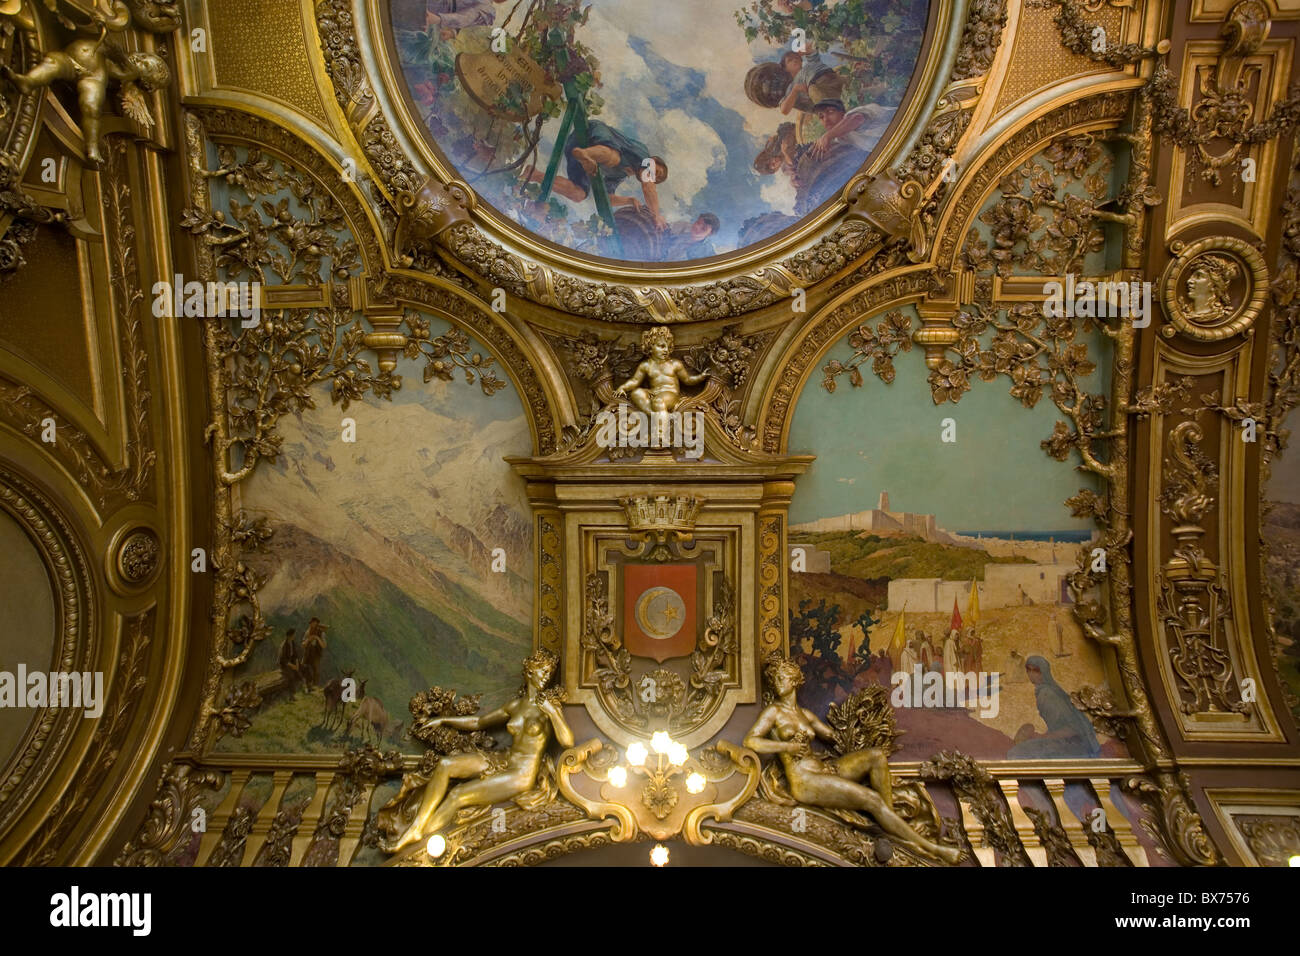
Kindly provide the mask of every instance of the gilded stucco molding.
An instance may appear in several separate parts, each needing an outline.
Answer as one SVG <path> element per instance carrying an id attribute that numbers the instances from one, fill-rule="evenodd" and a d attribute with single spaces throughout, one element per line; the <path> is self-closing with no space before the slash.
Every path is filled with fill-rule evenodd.
<path id="1" fill-rule="evenodd" d="M 24 528 L 42 555 L 51 579 L 58 631 L 52 669 L 70 673 L 91 670 L 99 652 L 98 641 L 99 612 L 94 599 L 93 575 L 90 563 L 67 520 L 41 492 L 17 475 L 0 468 L 0 507 Z M 0 787 L 0 833 L 5 833 L 34 798 L 65 752 L 82 717 L 70 709 L 46 708 L 36 716 L 6 768 Z"/>
<path id="2" fill-rule="evenodd" d="M 143 697 L 143 692 L 148 683 L 147 652 L 155 630 L 155 614 L 151 610 L 128 619 L 124 624 L 121 650 L 103 713 L 98 720 L 86 755 L 80 764 L 74 783 L 48 810 L 38 830 L 25 844 L 18 863 L 25 866 L 48 866 L 56 863 L 67 839 L 77 826 L 84 823 L 87 809 L 100 792 L 118 763 L 121 752 L 129 747 L 127 735 Z"/>
<path id="3" fill-rule="evenodd" d="M 120 138 L 113 138 L 105 147 L 105 166 L 101 174 L 103 217 L 105 222 L 111 296 L 121 343 L 122 377 L 126 406 L 125 459 L 117 468 L 87 435 L 29 385 L 0 378 L 0 417 L 22 433 L 36 441 L 51 419 L 60 439 L 49 448 L 50 453 L 65 466 L 105 514 L 127 504 L 148 499 L 152 490 L 157 453 L 153 446 L 150 419 L 151 399 L 149 357 L 146 349 L 144 297 L 136 255 L 135 209 L 127 167 L 127 148 Z"/>
<path id="4" fill-rule="evenodd" d="M 125 844 L 114 861 L 114 866 L 160 866 L 171 865 L 193 837 L 192 824 L 204 798 L 203 790 L 216 791 L 222 785 L 223 775 L 212 771 L 200 771 L 185 763 L 169 763 L 162 771 L 154 800 L 150 803 L 147 815 L 134 837 Z"/>

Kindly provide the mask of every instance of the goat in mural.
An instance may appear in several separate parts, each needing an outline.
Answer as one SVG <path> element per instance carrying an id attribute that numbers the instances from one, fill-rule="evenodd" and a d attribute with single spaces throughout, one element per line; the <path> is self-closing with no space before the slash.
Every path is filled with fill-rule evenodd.
<path id="1" fill-rule="evenodd" d="M 341 725 L 343 718 L 343 700 L 344 680 L 353 678 L 354 668 L 341 671 L 341 676 L 335 678 L 326 684 L 322 691 L 324 702 L 324 709 L 319 726 L 326 729 Z"/>
<path id="2" fill-rule="evenodd" d="M 367 729 L 373 734 L 375 743 L 380 745 L 390 731 L 391 717 L 378 697 L 363 696 L 349 721 L 343 737 L 350 737 L 354 724 L 361 723 L 361 737 L 364 743 L 369 735 Z M 364 694 L 365 680 L 362 684 Z"/>

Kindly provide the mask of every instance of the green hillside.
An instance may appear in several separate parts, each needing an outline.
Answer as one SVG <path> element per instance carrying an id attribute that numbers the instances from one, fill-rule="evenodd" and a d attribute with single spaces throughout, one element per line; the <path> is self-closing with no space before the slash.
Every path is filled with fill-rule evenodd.
<path id="1" fill-rule="evenodd" d="M 418 692 L 436 684 L 468 693 L 483 692 L 485 705 L 497 705 L 518 687 L 520 664 L 532 647 L 529 623 L 509 619 L 481 598 L 444 579 L 440 583 L 456 602 L 440 614 L 431 613 L 394 585 L 359 563 L 335 553 L 332 558 L 346 566 L 349 585 L 318 595 L 292 613 L 267 614 L 272 631 L 237 674 L 239 680 L 278 669 L 278 652 L 286 630 L 293 626 L 300 641 L 314 615 L 328 627 L 320 677 L 322 684 L 349 668 L 357 680 L 367 679 L 367 694 L 379 699 L 393 719 L 410 721 L 406 703 Z M 217 749 L 230 752 L 332 752 L 345 749 L 345 742 L 312 729 L 321 718 L 323 699 L 319 691 L 268 700 L 254 717 L 252 725 L 241 737 L 223 737 Z M 508 635 L 487 634 L 467 620 L 467 615 L 490 621 Z"/>
<path id="2" fill-rule="evenodd" d="M 917 536 L 899 535 L 882 536 L 860 532 L 820 532 L 816 533 L 791 533 L 790 545 L 804 545 L 830 552 L 832 573 L 862 580 L 909 578 L 939 578 L 947 580 L 982 581 L 984 577 L 984 565 L 988 563 L 1032 563 L 1025 557 L 995 558 L 980 550 L 926 541 Z"/>

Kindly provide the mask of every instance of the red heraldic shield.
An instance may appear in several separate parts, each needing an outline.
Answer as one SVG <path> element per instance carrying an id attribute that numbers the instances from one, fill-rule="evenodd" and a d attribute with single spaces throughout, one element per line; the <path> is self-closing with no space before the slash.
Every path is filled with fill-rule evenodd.
<path id="1" fill-rule="evenodd" d="M 635 656 L 652 658 L 659 663 L 671 658 L 689 655 L 695 648 L 697 640 L 696 588 L 698 570 L 695 564 L 666 564 L 644 565 L 623 565 L 624 627 L 623 640 L 628 652 Z"/>

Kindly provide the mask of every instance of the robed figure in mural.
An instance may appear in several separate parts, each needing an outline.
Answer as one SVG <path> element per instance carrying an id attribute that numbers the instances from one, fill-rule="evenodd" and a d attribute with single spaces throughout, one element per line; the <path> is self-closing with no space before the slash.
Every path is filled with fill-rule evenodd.
<path id="1" fill-rule="evenodd" d="M 867 812 L 893 839 L 926 856 L 953 865 L 961 855 L 960 848 L 943 846 L 919 835 L 894 809 L 891 777 L 886 754 L 882 749 L 859 749 L 836 758 L 816 754 L 810 747 L 817 737 L 832 742 L 835 732 L 810 711 L 798 705 L 796 694 L 804 679 L 801 669 L 790 659 L 776 654 L 769 657 L 764 673 L 766 685 L 776 699 L 764 709 L 744 740 L 744 745 L 757 753 L 776 755 L 782 766 L 791 797 L 798 803 L 825 809 Z"/>
<path id="2" fill-rule="evenodd" d="M 524 684 L 517 696 L 502 707 L 485 715 L 436 717 L 424 731 L 441 725 L 460 731 L 479 731 L 505 725 L 511 737 L 510 749 L 505 752 L 475 749 L 441 757 L 428 779 L 417 811 L 407 828 L 392 840 L 380 841 L 383 850 L 392 853 L 425 839 L 455 822 L 459 811 L 521 797 L 538 786 L 544 767 L 546 749 L 554 737 L 565 748 L 573 746 L 574 737 L 562 713 L 563 689 L 550 687 L 558 666 L 558 658 L 549 651 L 539 650 L 524 661 Z M 380 830 L 388 829 L 383 815 L 399 813 L 407 795 L 405 783 L 402 792 L 381 813 Z M 449 785 L 456 779 L 467 780 L 453 788 Z"/>
<path id="3" fill-rule="evenodd" d="M 1053 679 L 1049 663 L 1042 656 L 1034 655 L 1025 660 L 1025 671 L 1030 683 L 1034 685 L 1037 709 L 1047 728 L 1046 734 L 1023 737 L 1017 735 L 1017 743 L 1008 751 L 1007 758 L 1032 758 L 1097 757 L 1100 753 L 1100 745 L 1088 717 L 1075 706 L 1068 693 Z"/>

